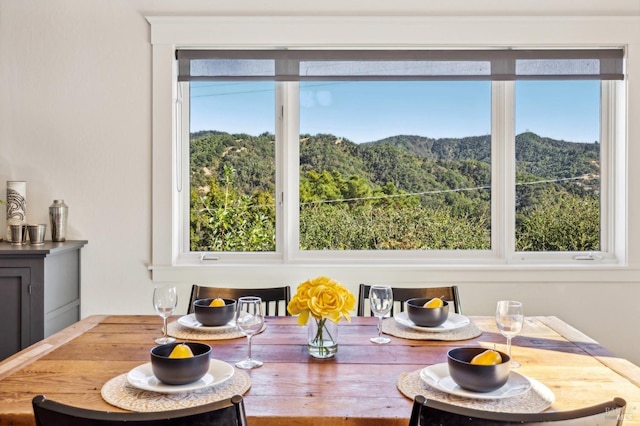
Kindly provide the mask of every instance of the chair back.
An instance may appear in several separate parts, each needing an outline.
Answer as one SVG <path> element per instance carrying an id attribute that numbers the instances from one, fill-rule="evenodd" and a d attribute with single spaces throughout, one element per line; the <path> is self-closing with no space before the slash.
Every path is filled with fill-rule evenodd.
<path id="1" fill-rule="evenodd" d="M 158 412 L 107 412 L 80 408 L 49 400 L 43 395 L 39 395 L 33 398 L 32 402 L 36 426 L 155 426 L 247 426 L 246 415 L 242 396 L 237 395 L 225 400 L 190 408 Z"/>
<path id="2" fill-rule="evenodd" d="M 393 316 L 395 312 L 404 312 L 404 302 L 409 299 L 414 298 L 430 298 L 439 297 L 452 304 L 449 309 L 453 308 L 453 312 L 461 314 L 461 304 L 457 286 L 446 286 L 442 287 L 431 287 L 409 288 L 402 288 L 392 287 L 394 303 L 389 315 Z M 359 291 L 357 314 L 359 316 L 373 316 L 368 302 L 371 285 L 364 284 L 360 284 Z"/>
<path id="3" fill-rule="evenodd" d="M 622 425 L 627 402 L 621 398 L 615 398 L 610 401 L 587 407 L 568 411 L 532 413 L 514 413 L 492 412 L 452 405 L 444 402 L 433 400 L 427 400 L 423 395 L 417 395 L 414 400 L 409 426 L 417 426 L 464 425 L 481 426 L 526 425 L 530 426 L 552 424 L 556 426 L 617 426 Z"/>
<path id="4" fill-rule="evenodd" d="M 240 288 L 212 287 L 193 285 L 188 308 L 187 314 L 194 313 L 193 302 L 198 299 L 215 298 L 219 297 L 222 298 L 236 299 L 247 296 L 256 296 L 262 298 L 264 313 L 267 316 L 289 316 L 286 308 L 291 298 L 291 291 L 289 286 L 265 288 Z"/>

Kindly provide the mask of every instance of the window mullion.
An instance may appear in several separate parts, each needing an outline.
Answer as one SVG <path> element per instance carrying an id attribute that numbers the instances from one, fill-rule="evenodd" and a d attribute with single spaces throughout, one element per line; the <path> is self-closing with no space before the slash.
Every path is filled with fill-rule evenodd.
<path id="1" fill-rule="evenodd" d="M 283 205 L 278 210 L 282 212 L 280 221 L 276 218 L 276 225 L 279 235 L 277 243 L 282 242 L 282 247 L 276 249 L 283 254 L 284 262 L 289 262 L 299 251 L 300 242 L 299 227 L 299 157 L 300 153 L 299 146 L 299 84 L 295 82 L 283 82 L 276 85 L 279 98 L 277 102 L 277 112 L 279 116 L 277 128 L 279 132 L 276 138 L 282 154 L 277 157 L 285 167 L 281 167 L 280 175 L 282 183 L 282 190 L 277 192 Z"/>
<path id="2" fill-rule="evenodd" d="M 181 106 L 177 112 L 178 118 L 176 124 L 177 130 L 176 135 L 177 139 L 176 144 L 176 157 L 180 164 L 179 169 L 181 175 L 176 175 L 176 179 L 180 181 L 176 189 L 176 196 L 179 201 L 180 217 L 187 220 L 180 220 L 179 225 L 180 229 L 178 233 L 180 242 L 178 252 L 182 254 L 190 252 L 190 200 L 191 186 L 189 169 L 190 171 L 190 131 L 189 120 L 191 112 L 190 97 L 190 87 L 189 83 L 182 83 L 178 82 L 178 89 L 179 97 L 175 107 Z"/>
<path id="3" fill-rule="evenodd" d="M 609 252 L 609 235 L 613 235 L 613 230 L 609 226 L 609 211 L 612 201 L 609 197 L 611 193 L 608 189 L 608 185 L 603 185 L 603 182 L 611 182 L 611 175 L 609 175 L 609 166 L 611 161 L 607 147 L 612 139 L 611 136 L 613 117 L 609 117 L 608 115 L 614 102 L 610 97 L 612 93 L 610 82 L 603 82 L 600 88 L 601 97 L 600 120 L 601 124 L 600 139 L 600 162 L 601 166 L 600 171 L 600 252 Z"/>
<path id="4" fill-rule="evenodd" d="M 504 213 L 504 254 L 507 261 L 512 258 L 515 251 L 516 243 L 515 239 L 516 225 L 516 164 L 515 123 L 515 81 L 507 81 L 500 83 L 504 85 L 504 132 L 503 136 L 504 158 L 504 174 L 503 187 L 505 202 L 503 213 Z"/>
<path id="5" fill-rule="evenodd" d="M 492 89 L 492 224 L 491 236 L 492 244 L 492 250 L 498 258 L 509 259 L 513 256 L 515 244 L 515 140 L 514 119 L 515 115 L 514 92 L 514 82 L 492 82 Z"/>
<path id="6" fill-rule="evenodd" d="M 624 149 L 614 150 L 612 146 L 621 146 L 615 143 L 618 139 L 617 128 L 625 128 L 616 122 L 617 110 L 619 104 L 617 83 L 612 81 L 601 82 L 601 129 L 600 142 L 601 170 L 600 201 L 601 243 L 600 252 L 606 257 L 611 257 L 615 254 L 626 252 L 623 248 L 616 249 L 617 236 L 621 230 L 625 228 L 626 219 L 622 213 L 625 209 L 620 209 L 621 205 L 613 194 L 620 193 L 615 187 L 625 180 L 620 177 L 625 174 L 624 159 Z M 619 224 L 618 228 L 613 224 Z"/>
<path id="7" fill-rule="evenodd" d="M 626 82 L 603 82 L 607 100 L 602 102 L 601 106 L 607 131 L 604 135 L 601 149 L 606 149 L 607 169 L 602 171 L 602 179 L 606 176 L 608 180 L 606 185 L 600 185 L 607 190 L 607 197 L 602 199 L 606 204 L 608 214 L 603 224 L 603 229 L 607 230 L 609 237 L 606 241 L 607 253 L 608 257 L 622 264 L 626 264 L 628 260 L 628 197 L 628 180 L 629 176 L 627 126 L 628 117 L 625 112 L 628 103 Z"/>

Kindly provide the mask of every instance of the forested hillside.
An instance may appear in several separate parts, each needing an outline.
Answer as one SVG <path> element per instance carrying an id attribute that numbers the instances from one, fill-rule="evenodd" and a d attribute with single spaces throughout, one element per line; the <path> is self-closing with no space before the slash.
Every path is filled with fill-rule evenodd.
<path id="1" fill-rule="evenodd" d="M 329 134 L 300 136 L 300 153 L 301 249 L 490 249 L 490 211 L 491 145 L 489 135 L 454 139 L 436 139 L 403 135 L 359 145 Z M 266 133 L 256 136 L 209 131 L 192 134 L 191 146 L 192 250 L 268 251 L 274 249 L 275 204 L 274 199 L 274 135 Z M 599 144 L 574 143 L 544 138 L 529 132 L 516 136 L 518 232 L 518 248 L 522 250 L 597 250 L 598 243 Z"/>

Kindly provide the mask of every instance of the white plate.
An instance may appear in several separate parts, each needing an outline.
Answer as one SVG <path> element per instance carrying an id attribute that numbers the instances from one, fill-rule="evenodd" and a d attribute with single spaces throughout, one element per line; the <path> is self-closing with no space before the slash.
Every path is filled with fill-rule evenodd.
<path id="1" fill-rule="evenodd" d="M 507 383 L 500 388 L 490 392 L 483 393 L 470 391 L 462 388 L 454 382 L 449 373 L 449 369 L 447 363 L 440 363 L 424 368 L 420 373 L 421 379 L 429 385 L 441 391 L 451 394 L 464 397 L 478 399 L 500 399 L 513 397 L 522 394 L 531 388 L 531 383 L 528 378 L 515 372 L 511 371 Z"/>
<path id="2" fill-rule="evenodd" d="M 394 315 L 394 318 L 398 323 L 419 331 L 438 332 L 442 332 L 449 331 L 464 327 L 470 323 L 469 318 L 457 313 L 449 313 L 447 320 L 439 326 L 435 327 L 426 327 L 417 325 L 409 319 L 406 311 Z"/>
<path id="3" fill-rule="evenodd" d="M 139 366 L 131 370 L 127 375 L 127 379 L 130 385 L 140 389 L 163 393 L 177 393 L 191 391 L 201 389 L 219 384 L 224 382 L 232 377 L 235 371 L 233 367 L 229 364 L 219 360 L 211 359 L 208 372 L 202 378 L 195 382 L 183 385 L 169 385 L 164 383 L 157 379 L 153 373 L 151 363 L 147 363 Z"/>
<path id="4" fill-rule="evenodd" d="M 181 317 L 177 320 L 179 324 L 191 329 L 196 330 L 212 332 L 222 332 L 231 331 L 236 328 L 235 319 L 233 319 L 225 325 L 219 326 L 205 326 L 198 321 L 195 317 L 195 312 Z"/>

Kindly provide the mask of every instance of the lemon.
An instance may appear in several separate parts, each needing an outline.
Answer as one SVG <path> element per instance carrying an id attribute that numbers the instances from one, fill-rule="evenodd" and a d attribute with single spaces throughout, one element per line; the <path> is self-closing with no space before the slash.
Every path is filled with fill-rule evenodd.
<path id="1" fill-rule="evenodd" d="M 433 298 L 424 304 L 423 307 L 428 308 L 438 308 L 443 306 L 444 304 L 441 298 Z"/>
<path id="2" fill-rule="evenodd" d="M 494 350 L 487 350 L 475 356 L 470 362 L 471 364 L 482 365 L 496 365 L 502 363 L 502 359 L 500 353 Z"/>
<path id="3" fill-rule="evenodd" d="M 216 298 L 212 300 L 209 306 L 212 307 L 218 307 L 225 306 L 225 303 L 223 299 L 221 298 Z"/>
<path id="4" fill-rule="evenodd" d="M 171 353 L 170 352 L 169 358 L 189 358 L 194 356 L 192 351 L 190 347 L 187 345 L 183 344 L 179 344 L 174 347 L 174 348 Z"/>

